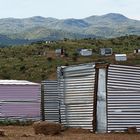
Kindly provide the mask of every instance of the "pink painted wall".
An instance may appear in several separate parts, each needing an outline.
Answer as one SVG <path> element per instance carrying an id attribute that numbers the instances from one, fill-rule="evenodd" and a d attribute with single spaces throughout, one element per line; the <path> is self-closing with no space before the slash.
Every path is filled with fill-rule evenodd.
<path id="1" fill-rule="evenodd" d="M 4 118 L 11 117 L 21 117 L 29 119 L 27 118 L 35 118 L 40 116 L 40 108 L 41 90 L 40 85 L 0 85 L 0 117 Z"/>
<path id="2" fill-rule="evenodd" d="M 1 112 L 0 116 L 3 117 L 8 117 L 12 116 L 11 117 L 15 116 L 22 117 L 35 117 L 40 116 L 40 103 L 30 103 L 26 102 L 28 103 L 18 102 L 14 103 L 13 101 L 12 103 L 10 102 L 8 103 L 2 103 L 1 106 Z"/>
<path id="3" fill-rule="evenodd" d="M 40 95 L 40 86 L 36 85 L 38 86 L 26 85 L 0 85 L 0 100 L 11 101 L 29 100 L 38 100 Z"/>

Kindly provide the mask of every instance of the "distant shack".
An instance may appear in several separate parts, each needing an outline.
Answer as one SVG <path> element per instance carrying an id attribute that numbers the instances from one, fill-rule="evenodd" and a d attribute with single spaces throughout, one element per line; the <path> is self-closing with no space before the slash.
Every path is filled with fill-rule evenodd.
<path id="1" fill-rule="evenodd" d="M 125 54 L 115 54 L 115 60 L 118 61 L 127 61 L 127 55 Z"/>
<path id="2" fill-rule="evenodd" d="M 140 54 L 140 49 L 134 49 L 134 54 Z"/>
<path id="3" fill-rule="evenodd" d="M 100 50 L 100 54 L 103 56 L 108 56 L 112 55 L 112 48 L 101 48 Z"/>
<path id="4" fill-rule="evenodd" d="M 55 51 L 56 56 L 60 56 L 58 57 L 63 56 L 64 56 L 65 52 L 66 51 L 62 48 L 59 48 L 55 50 Z"/>
<path id="5" fill-rule="evenodd" d="M 79 53 L 81 56 L 92 56 L 92 49 L 81 49 Z"/>

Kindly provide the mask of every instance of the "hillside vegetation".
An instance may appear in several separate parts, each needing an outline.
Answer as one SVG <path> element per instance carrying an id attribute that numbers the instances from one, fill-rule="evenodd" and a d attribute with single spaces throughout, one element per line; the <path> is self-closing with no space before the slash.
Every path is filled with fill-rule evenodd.
<path id="1" fill-rule="evenodd" d="M 111 39 L 91 39 L 71 40 L 67 39 L 60 41 L 48 43 L 41 42 L 33 43 L 30 45 L 19 46 L 15 46 L 0 48 L 0 79 L 24 79 L 32 81 L 39 82 L 46 79 L 56 79 L 56 69 L 58 66 L 75 64 L 93 62 L 104 62 L 122 64 L 136 65 L 140 65 L 140 55 L 135 55 L 133 54 L 133 50 L 140 47 L 140 36 L 124 36 L 126 37 L 122 37 Z M 116 53 L 127 53 L 128 57 L 128 61 L 124 62 L 115 62 L 114 57 L 114 55 L 106 57 L 100 55 L 100 48 L 104 48 L 102 47 L 109 47 L 113 48 L 113 52 Z M 87 57 L 79 56 L 76 50 L 80 48 L 91 48 L 93 51 L 93 55 L 89 57 Z M 58 48 L 64 48 L 65 50 L 65 56 L 63 57 L 56 56 L 55 51 Z"/>

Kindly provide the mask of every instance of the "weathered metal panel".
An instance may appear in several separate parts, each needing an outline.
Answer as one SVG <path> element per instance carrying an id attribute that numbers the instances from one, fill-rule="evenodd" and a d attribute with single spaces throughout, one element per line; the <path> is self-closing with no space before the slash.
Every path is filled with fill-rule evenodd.
<path id="1" fill-rule="evenodd" d="M 127 129 L 128 127 L 132 127 L 135 126 L 140 132 L 140 67 L 129 66 L 115 65 L 110 65 L 108 71 L 107 93 L 107 105 L 108 131 L 115 131 L 113 130 L 119 131 L 123 131 Z"/>
<path id="2" fill-rule="evenodd" d="M 43 81 L 42 83 L 43 87 L 44 97 L 44 108 L 45 120 L 50 121 L 59 122 L 59 103 L 58 96 L 57 85 L 57 81 Z"/>
<path id="3" fill-rule="evenodd" d="M 107 116 L 106 109 L 106 69 L 104 68 L 100 68 L 99 70 L 98 81 L 98 85 L 97 100 L 97 132 L 101 133 L 105 133 L 107 130 L 106 131 L 107 127 L 107 121 L 106 114 Z"/>
<path id="4" fill-rule="evenodd" d="M 19 119 L 26 120 L 31 119 L 33 120 L 40 119 L 40 84 L 32 83 L 26 81 L 8 80 L 3 80 L 4 82 L 3 84 L 1 79 L 0 88 L 0 120 L 9 119 Z"/>
<path id="5" fill-rule="evenodd" d="M 92 64 L 87 64 L 72 66 L 62 67 L 58 68 L 58 84 L 60 97 L 61 123 L 67 126 L 76 127 L 81 127 L 85 129 L 89 129 L 92 130 L 93 128 L 92 124 L 93 120 L 93 116 L 94 92 L 95 70 L 95 64 L 91 63 Z"/>

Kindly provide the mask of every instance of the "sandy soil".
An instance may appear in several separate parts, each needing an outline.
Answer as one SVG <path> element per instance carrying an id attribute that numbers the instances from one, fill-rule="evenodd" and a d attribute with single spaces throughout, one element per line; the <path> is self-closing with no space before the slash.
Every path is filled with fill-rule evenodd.
<path id="1" fill-rule="evenodd" d="M 0 140 L 140 140 L 140 134 L 94 134 L 88 131 L 70 129 L 61 133 L 60 135 L 54 136 L 53 136 L 35 135 L 32 126 L 0 126 L 0 129 L 3 130 L 4 130 L 6 136 L 2 137 L 1 135 Z"/>

